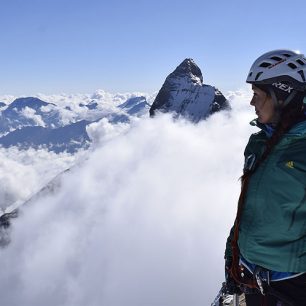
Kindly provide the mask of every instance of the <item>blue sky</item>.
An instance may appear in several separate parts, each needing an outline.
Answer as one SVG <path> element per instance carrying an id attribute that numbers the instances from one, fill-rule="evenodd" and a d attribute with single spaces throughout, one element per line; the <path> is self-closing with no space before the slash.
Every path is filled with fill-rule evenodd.
<path id="1" fill-rule="evenodd" d="M 143 0 L 0 0 L 0 35 L 1 43 L 0 70 L 0 94 L 27 95 L 39 93 L 90 93 L 98 89 L 113 92 L 123 92 L 140 91 L 151 93 L 159 90 L 165 78 L 182 61 L 188 57 L 194 59 L 203 72 L 205 83 L 216 86 L 223 91 L 239 89 L 243 84 L 249 68 L 255 58 L 267 51 L 279 48 L 291 48 L 306 52 L 305 0 L 281 1 L 248 1 L 244 0 L 220 1 Z"/>

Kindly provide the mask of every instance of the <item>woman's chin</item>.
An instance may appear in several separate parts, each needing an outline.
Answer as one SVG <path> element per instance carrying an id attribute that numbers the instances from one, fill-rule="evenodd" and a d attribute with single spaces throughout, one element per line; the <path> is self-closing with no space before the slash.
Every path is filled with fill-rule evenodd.
<path id="1" fill-rule="evenodd" d="M 258 115 L 257 121 L 260 123 L 264 124 L 265 123 L 263 119 L 259 116 Z"/>

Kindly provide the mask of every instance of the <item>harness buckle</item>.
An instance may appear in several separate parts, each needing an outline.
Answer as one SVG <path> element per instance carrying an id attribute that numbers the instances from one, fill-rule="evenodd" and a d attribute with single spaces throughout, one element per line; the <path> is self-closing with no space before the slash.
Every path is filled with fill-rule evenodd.
<path id="1" fill-rule="evenodd" d="M 259 266 L 256 266 L 254 272 L 254 274 L 257 284 L 262 295 L 265 295 L 266 292 L 265 288 L 265 284 L 270 285 L 270 278 L 269 271 Z M 264 274 L 265 274 L 265 277 L 261 276 Z"/>

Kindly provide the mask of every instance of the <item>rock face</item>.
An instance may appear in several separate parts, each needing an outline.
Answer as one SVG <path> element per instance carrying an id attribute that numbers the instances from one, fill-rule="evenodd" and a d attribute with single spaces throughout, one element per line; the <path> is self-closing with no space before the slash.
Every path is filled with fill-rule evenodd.
<path id="1" fill-rule="evenodd" d="M 203 119 L 207 118 L 211 114 L 219 110 L 230 109 L 229 103 L 220 91 L 214 87 L 203 83 L 203 77 L 200 69 L 192 59 L 185 59 L 166 79 L 162 87 L 156 97 L 150 109 L 150 116 L 154 116 L 157 111 L 164 112 L 173 112 L 176 117 L 182 116 L 187 118 L 196 123 Z"/>

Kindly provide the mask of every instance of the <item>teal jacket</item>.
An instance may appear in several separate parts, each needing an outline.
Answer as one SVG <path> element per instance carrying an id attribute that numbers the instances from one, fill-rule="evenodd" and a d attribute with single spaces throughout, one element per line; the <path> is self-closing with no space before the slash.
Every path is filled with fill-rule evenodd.
<path id="1" fill-rule="evenodd" d="M 241 254 L 248 261 L 274 271 L 289 272 L 306 272 L 306 266 L 306 120 L 294 126 L 291 130 L 284 135 L 265 161 L 258 167 L 251 177 L 249 184 L 239 229 L 239 238 L 238 243 Z M 258 160 L 263 152 L 268 137 L 266 132 L 263 130 L 250 136 L 249 142 L 245 150 L 245 156 L 246 160 L 251 156 Z"/>

